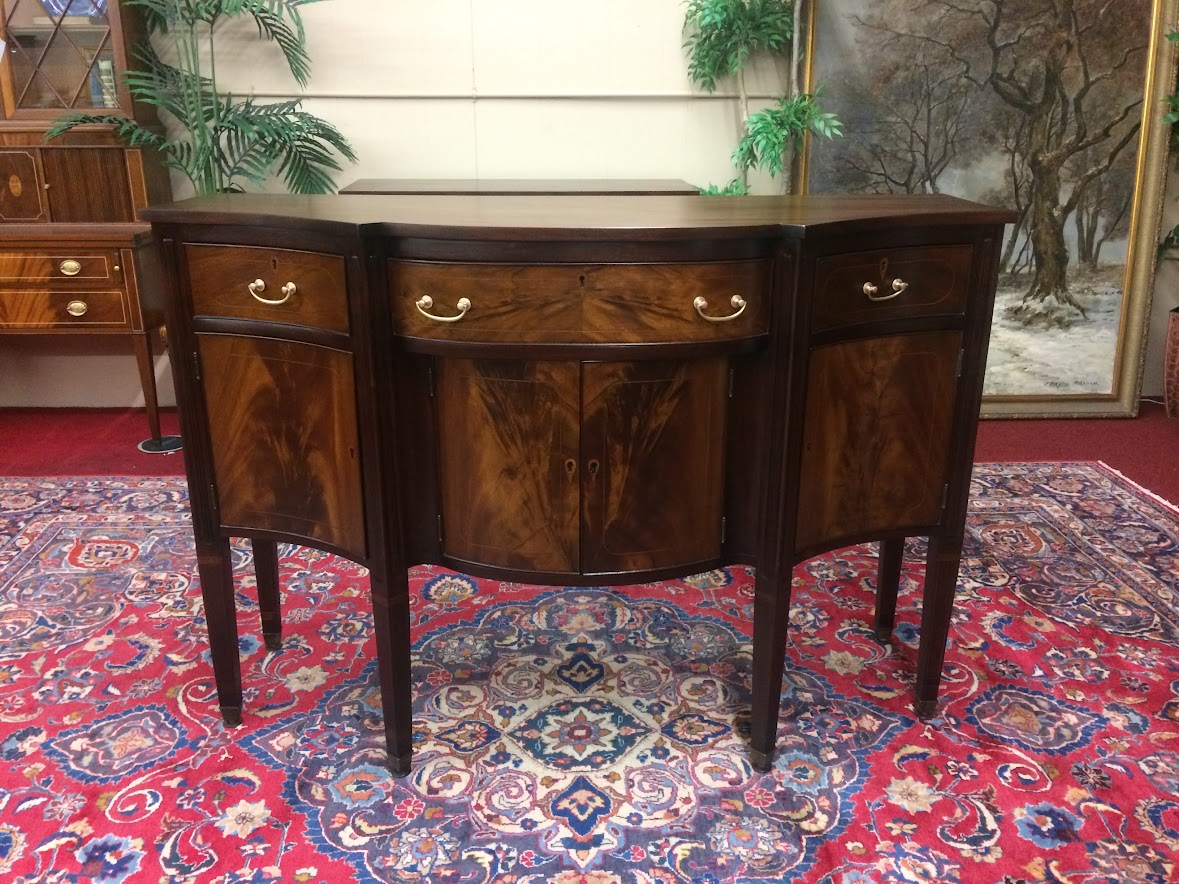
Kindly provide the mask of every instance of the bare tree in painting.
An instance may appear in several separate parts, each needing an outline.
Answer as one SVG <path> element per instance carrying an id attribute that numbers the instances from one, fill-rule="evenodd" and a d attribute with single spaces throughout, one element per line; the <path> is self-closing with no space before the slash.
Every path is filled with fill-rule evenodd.
<path id="1" fill-rule="evenodd" d="M 1069 256 L 1065 234 L 1066 221 L 1093 192 L 1091 184 L 1106 175 L 1139 134 L 1141 98 L 1140 84 L 1150 20 L 1150 0 L 898 0 L 883 9 L 878 5 L 862 24 L 895 39 L 878 40 L 878 53 L 891 53 L 891 64 L 903 64 L 915 45 L 938 47 L 964 80 L 999 100 L 1020 131 L 1019 158 L 1029 173 L 1026 231 L 1035 267 L 1027 293 L 1009 312 L 1026 324 L 1064 325 L 1085 308 L 1069 293 L 1067 271 Z"/>
<path id="2" fill-rule="evenodd" d="M 863 104 L 865 93 L 871 96 L 872 113 L 848 122 L 847 140 L 836 162 L 825 164 L 825 170 L 842 188 L 880 193 L 941 192 L 940 178 L 951 166 L 974 152 L 975 134 L 971 131 L 970 98 L 977 88 L 963 78 L 960 70 L 944 50 L 931 45 L 915 45 L 909 54 L 888 57 L 881 69 L 873 70 L 870 79 L 849 72 L 836 79 L 829 91 L 835 103 L 850 108 Z"/>
<path id="3" fill-rule="evenodd" d="M 1076 233 L 1078 262 L 1094 271 L 1099 269 L 1102 247 L 1111 240 L 1128 234 L 1135 184 L 1135 172 L 1132 153 L 1124 150 L 1107 174 L 1090 180 L 1078 198 L 1073 218 Z M 1085 169 L 1093 163 L 1093 157 L 1081 156 L 1077 165 Z"/>
<path id="4" fill-rule="evenodd" d="M 972 88 L 957 71 L 947 67 L 942 53 L 925 51 L 880 73 L 879 83 L 888 85 L 889 100 L 877 122 L 857 140 L 856 148 L 847 161 L 872 191 L 882 193 L 940 192 L 939 178 L 964 151 L 964 138 L 967 122 L 966 108 Z"/>
<path id="5" fill-rule="evenodd" d="M 1017 248 L 1029 242 L 1025 235 L 1030 216 L 1032 186 L 1033 180 L 1025 159 L 1027 148 L 1027 119 L 1001 116 L 992 132 L 996 147 L 1004 158 L 1003 182 L 995 188 L 982 194 L 981 198 L 987 203 L 1006 204 L 1017 212 L 1017 219 L 1012 225 L 1000 260 L 1000 272 L 1013 272 L 1021 265 L 1022 249 L 1017 255 Z"/>

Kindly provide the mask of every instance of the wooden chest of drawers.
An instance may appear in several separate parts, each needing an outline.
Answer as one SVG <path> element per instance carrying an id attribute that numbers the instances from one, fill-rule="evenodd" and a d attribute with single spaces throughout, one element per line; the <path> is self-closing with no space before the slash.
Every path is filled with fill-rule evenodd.
<path id="1" fill-rule="evenodd" d="M 751 760 L 764 768 L 773 754 L 789 608 L 791 568 L 800 560 L 833 547 L 870 540 L 882 542 L 875 632 L 885 641 L 892 629 L 904 537 L 930 538 L 915 709 L 924 717 L 934 713 L 958 564 L 1004 212 L 944 197 L 830 199 L 572 198 L 453 197 L 443 201 L 352 196 L 344 198 L 225 197 L 148 211 L 164 250 L 197 547 L 221 710 L 227 722 L 241 720 L 241 693 L 228 536 L 249 535 L 255 547 L 263 634 L 273 647 L 280 639 L 275 541 L 295 540 L 345 555 L 369 567 L 390 763 L 399 773 L 409 770 L 411 739 L 407 566 L 432 562 L 475 574 L 544 583 L 630 584 L 742 562 L 755 566 Z"/>
<path id="2" fill-rule="evenodd" d="M 163 323 L 162 294 L 156 285 L 141 285 L 140 264 L 152 261 L 149 229 L 145 225 L 107 225 L 100 231 L 78 226 L 69 231 L 73 238 L 59 238 L 47 244 L 45 228 L 29 225 L 4 225 L 4 245 L 0 252 L 0 335 L 114 335 L 131 340 L 137 361 L 152 439 L 160 440 L 160 433 L 152 338 Z"/>

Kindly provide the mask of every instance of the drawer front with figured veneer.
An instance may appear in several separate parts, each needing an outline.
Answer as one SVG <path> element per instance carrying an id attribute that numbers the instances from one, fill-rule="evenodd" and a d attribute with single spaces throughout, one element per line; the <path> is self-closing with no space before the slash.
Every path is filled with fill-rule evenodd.
<path id="1" fill-rule="evenodd" d="M 92 331 L 98 328 L 130 328 L 130 317 L 124 293 L 119 291 L 0 290 L 0 329 L 7 331 L 31 331 L 43 329 L 61 330 L 75 327 Z"/>
<path id="2" fill-rule="evenodd" d="M 833 255 L 816 260 L 812 327 L 816 332 L 889 320 L 942 315 L 960 315 L 965 311 L 973 253 L 971 245 L 940 245 L 876 250 Z"/>
<path id="3" fill-rule="evenodd" d="M 345 262 L 342 256 L 296 250 L 225 245 L 188 244 L 184 247 L 189 270 L 194 316 L 245 319 L 292 324 L 345 333 L 349 331 Z"/>
<path id="4" fill-rule="evenodd" d="M 471 264 L 393 261 L 389 267 L 398 334 L 439 340 L 535 343 L 638 343 L 693 342 L 744 338 L 766 333 L 768 321 L 769 262 L 751 261 L 700 263 L 557 265 Z"/>
<path id="5" fill-rule="evenodd" d="M 122 273 L 117 252 L 103 253 L 81 253 L 57 251 L 7 250 L 0 252 L 0 285 L 19 283 L 28 284 L 33 281 L 76 282 L 92 285 L 96 282 L 110 283 L 121 279 Z"/>

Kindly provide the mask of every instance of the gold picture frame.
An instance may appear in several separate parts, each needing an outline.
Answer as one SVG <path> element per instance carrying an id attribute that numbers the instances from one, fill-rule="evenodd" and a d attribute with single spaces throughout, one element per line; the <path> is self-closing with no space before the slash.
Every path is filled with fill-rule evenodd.
<path id="1" fill-rule="evenodd" d="M 800 187 L 810 192 L 944 192 L 1019 209 L 1022 222 L 1008 227 L 982 411 L 984 417 L 1108 417 L 1136 415 L 1140 396 L 1167 167 L 1169 131 L 1163 124 L 1164 100 L 1175 84 L 1175 46 L 1165 39 L 1179 16 L 1179 0 L 1124 0 L 1118 3 L 1077 0 L 1073 34 L 1060 33 L 1062 50 L 1055 56 L 1049 48 L 1057 22 L 1034 20 L 1039 11 L 1048 16 L 1052 6 L 1019 0 L 809 0 L 805 18 L 808 63 L 804 88 L 819 90 L 823 107 L 844 123 L 845 138 L 810 142 L 800 165 Z M 1094 143 L 1046 172 L 1036 124 L 1047 121 L 1045 138 L 1072 138 L 1079 123 L 1088 130 L 1066 147 Z M 1028 113 L 1038 76 L 1059 76 L 1065 101 L 1047 113 Z M 1036 217 L 1057 219 L 1066 266 L 1029 233 Z M 1051 195 L 1056 174 L 1056 215 L 1047 214 L 1036 190 Z M 957 150 L 958 167 L 933 154 L 934 146 Z M 985 28 L 1000 17 L 995 46 L 988 46 Z M 906 136 L 921 146 L 921 157 L 906 156 Z M 1041 178 L 1031 177 L 1027 157 L 1036 154 Z M 1003 61 L 987 71 L 983 52 Z M 1014 91 L 1021 88 L 1029 90 L 1027 103 Z M 1053 58 L 1062 64 L 1045 74 Z"/>

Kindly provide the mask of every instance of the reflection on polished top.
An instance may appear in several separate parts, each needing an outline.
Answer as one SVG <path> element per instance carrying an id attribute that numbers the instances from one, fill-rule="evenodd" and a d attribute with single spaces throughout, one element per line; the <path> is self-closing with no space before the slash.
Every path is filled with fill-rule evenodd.
<path id="1" fill-rule="evenodd" d="M 764 228 L 768 233 L 783 228 L 804 229 L 854 224 L 858 230 L 894 224 L 896 216 L 904 216 L 905 226 L 1004 223 L 1012 216 L 1008 209 L 991 209 L 947 195 L 703 197 L 697 196 L 545 196 L 381 195 L 317 196 L 224 194 L 153 206 L 141 212 L 141 218 L 153 222 L 208 223 L 235 215 L 242 223 L 291 222 L 297 219 L 315 229 L 317 223 L 366 228 L 376 226 L 389 235 L 460 236 L 478 228 L 494 239 L 516 237 L 522 229 L 561 239 L 602 239 L 606 235 L 651 230 L 673 238 L 677 229 L 694 236 L 700 228 Z"/>

